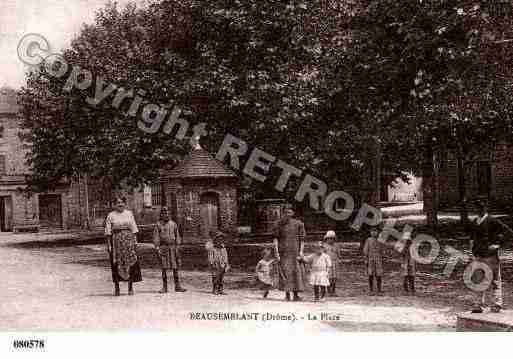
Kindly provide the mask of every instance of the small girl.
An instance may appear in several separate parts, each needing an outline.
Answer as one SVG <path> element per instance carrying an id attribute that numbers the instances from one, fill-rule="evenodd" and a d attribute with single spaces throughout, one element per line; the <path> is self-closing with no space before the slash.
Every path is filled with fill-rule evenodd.
<path id="1" fill-rule="evenodd" d="M 261 260 L 258 263 L 256 267 L 256 273 L 258 281 L 260 286 L 264 291 L 263 298 L 267 298 L 268 295 L 274 284 L 273 282 L 274 272 L 274 266 L 276 259 L 272 255 L 272 250 L 269 248 L 265 248 L 262 252 L 263 255 Z"/>
<path id="2" fill-rule="evenodd" d="M 212 272 L 213 294 L 218 295 L 224 295 L 224 276 L 226 272 L 230 269 L 228 258 L 227 251 L 225 247 L 224 242 L 225 237 L 223 233 L 218 231 L 214 235 L 213 242 L 207 243 L 206 247 L 208 252 L 208 261 Z"/>
<path id="3" fill-rule="evenodd" d="M 310 272 L 310 283 L 313 287 L 314 291 L 314 300 L 317 301 L 324 298 L 326 294 L 326 288 L 330 285 L 329 278 L 329 272 L 332 265 L 330 257 L 324 252 L 324 246 L 322 242 L 319 242 L 316 247 L 314 253 L 308 256 L 298 257 L 298 260 L 300 260 L 311 265 Z"/>
<path id="4" fill-rule="evenodd" d="M 377 286 L 378 293 L 382 294 L 382 277 L 383 273 L 382 256 L 382 244 L 378 240 L 378 230 L 374 228 L 370 232 L 370 237 L 366 241 L 363 249 L 363 253 L 365 257 L 367 273 L 368 274 L 369 282 L 370 293 L 372 294 L 374 291 L 374 277 L 376 278 Z"/>
<path id="5" fill-rule="evenodd" d="M 336 284 L 338 269 L 338 263 L 341 261 L 340 254 L 337 250 L 335 243 L 336 239 L 336 233 L 331 230 L 326 233 L 324 237 L 325 243 L 325 253 L 330 257 L 332 265 L 329 274 L 329 280 L 330 284 L 327 289 L 328 295 L 332 296 L 336 296 Z"/>
<path id="6" fill-rule="evenodd" d="M 411 255 L 411 247 L 412 243 L 411 236 L 408 236 L 405 245 L 403 249 L 402 254 L 401 272 L 403 276 L 403 287 L 405 292 L 415 293 L 415 284 L 414 284 L 416 272 L 416 263 L 415 259 Z"/>

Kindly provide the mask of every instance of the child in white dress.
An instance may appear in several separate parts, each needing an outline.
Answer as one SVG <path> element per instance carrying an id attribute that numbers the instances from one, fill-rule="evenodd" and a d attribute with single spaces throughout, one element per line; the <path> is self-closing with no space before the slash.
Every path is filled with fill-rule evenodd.
<path id="1" fill-rule="evenodd" d="M 324 298 L 326 294 L 326 289 L 330 284 L 329 279 L 329 275 L 332 264 L 330 257 L 324 252 L 324 243 L 320 242 L 316 245 L 315 251 L 316 252 L 308 256 L 298 257 L 298 259 L 306 263 L 310 264 L 310 276 L 309 281 L 314 290 L 314 300 L 317 301 Z"/>
<path id="2" fill-rule="evenodd" d="M 336 234 L 332 229 L 325 234 L 324 239 L 325 253 L 330 257 L 332 264 L 329 275 L 329 280 L 330 284 L 327 289 L 328 295 L 332 296 L 336 296 L 336 285 L 337 277 L 339 269 L 339 264 L 341 260 L 340 250 L 337 249 L 336 242 L 337 239 Z"/>
<path id="3" fill-rule="evenodd" d="M 276 259 L 272 255 L 272 250 L 269 248 L 265 248 L 262 253 L 263 255 L 262 259 L 257 263 L 256 269 L 255 269 L 259 285 L 264 292 L 263 294 L 263 298 L 267 298 L 269 291 L 273 288 L 274 284 L 275 272 L 275 267 Z"/>

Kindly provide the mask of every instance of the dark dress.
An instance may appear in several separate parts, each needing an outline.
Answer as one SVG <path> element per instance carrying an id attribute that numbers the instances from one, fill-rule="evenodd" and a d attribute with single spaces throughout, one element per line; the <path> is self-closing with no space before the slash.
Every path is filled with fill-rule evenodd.
<path id="1" fill-rule="evenodd" d="M 296 259 L 300 252 L 301 244 L 304 240 L 306 235 L 303 222 L 292 218 L 287 221 L 280 222 L 274 230 L 274 235 L 278 241 L 278 248 L 280 259 L 279 268 L 280 266 L 279 289 L 286 292 L 295 291 L 304 291 L 304 286 L 305 270 L 303 264 Z"/>

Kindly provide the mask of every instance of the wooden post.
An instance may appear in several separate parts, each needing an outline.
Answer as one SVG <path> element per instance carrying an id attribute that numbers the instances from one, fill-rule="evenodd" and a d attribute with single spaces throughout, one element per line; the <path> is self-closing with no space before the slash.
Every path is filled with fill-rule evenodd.
<path id="1" fill-rule="evenodd" d="M 88 187 L 88 179 L 87 175 L 84 175 L 84 183 L 85 201 L 86 219 L 85 218 L 86 229 L 90 230 L 90 225 L 89 206 Z"/>

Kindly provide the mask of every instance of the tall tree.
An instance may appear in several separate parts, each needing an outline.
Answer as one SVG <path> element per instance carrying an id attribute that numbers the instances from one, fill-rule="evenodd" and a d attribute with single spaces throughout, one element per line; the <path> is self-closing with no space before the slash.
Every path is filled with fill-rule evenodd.
<path id="1" fill-rule="evenodd" d="M 436 193 L 433 163 L 433 152 L 443 144 L 450 144 L 449 149 L 466 153 L 494 142 L 498 137 L 511 135 L 510 75 L 503 72 L 504 59 L 490 58 L 490 51 L 495 47 L 494 37 L 498 29 L 491 20 L 490 10 L 482 8 L 478 2 L 465 0 L 372 0 L 362 2 L 362 8 L 352 22 L 353 43 L 342 66 L 338 65 L 340 75 L 337 81 L 346 85 L 346 89 L 340 91 L 346 94 L 354 113 L 366 123 L 370 133 L 380 138 L 392 155 L 403 152 L 404 162 L 423 175 L 426 193 L 435 201 L 426 200 L 425 204 L 430 224 L 436 225 Z M 400 156 L 397 163 L 401 168 L 405 168 Z"/>

